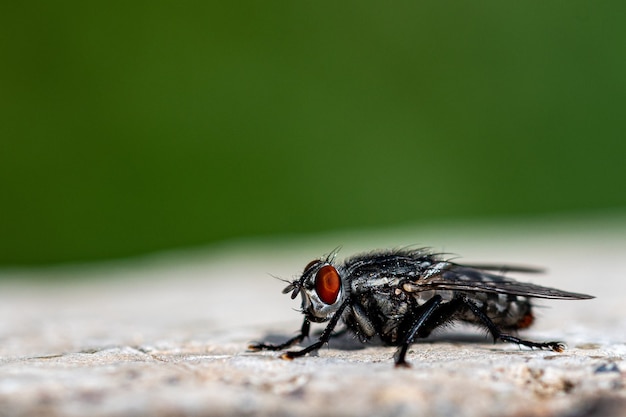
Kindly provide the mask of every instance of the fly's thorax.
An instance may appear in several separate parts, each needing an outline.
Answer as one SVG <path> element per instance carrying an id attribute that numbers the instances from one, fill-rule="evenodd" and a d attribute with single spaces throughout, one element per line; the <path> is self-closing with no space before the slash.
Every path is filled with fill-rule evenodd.
<path id="1" fill-rule="evenodd" d="M 302 300 L 302 311 L 311 321 L 318 322 L 326 321 L 336 312 L 347 297 L 348 297 L 349 287 L 342 269 L 333 265 L 329 262 L 318 260 L 308 264 L 299 280 L 294 284 L 299 290 Z"/>

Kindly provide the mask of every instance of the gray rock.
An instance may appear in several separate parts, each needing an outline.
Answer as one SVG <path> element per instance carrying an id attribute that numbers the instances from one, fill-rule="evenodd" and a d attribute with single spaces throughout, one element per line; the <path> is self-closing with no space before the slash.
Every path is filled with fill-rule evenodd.
<path id="1" fill-rule="evenodd" d="M 508 239 L 505 245 L 487 236 L 477 240 L 451 239 L 467 261 L 541 265 L 551 270 L 544 276 L 519 277 L 562 289 L 594 294 L 598 298 L 588 301 L 539 301 L 537 324 L 522 335 L 533 340 L 564 340 L 569 346 L 565 352 L 535 351 L 489 341 L 481 330 L 458 326 L 413 345 L 407 357 L 413 366 L 409 369 L 394 369 L 392 357 L 396 349 L 373 342 L 364 346 L 347 335 L 332 341 L 317 354 L 286 362 L 273 352 L 246 352 L 249 341 L 288 338 L 298 330 L 301 318 L 296 310 L 299 303 L 280 293 L 283 283 L 272 278 L 269 273 L 289 279 L 307 262 L 338 243 L 333 236 L 306 249 L 303 244 L 253 246 L 218 250 L 205 254 L 169 256 L 99 267 L 4 271 L 0 289 L 0 416 L 211 416 L 216 415 L 303 416 L 331 415 L 346 416 L 531 416 L 618 415 L 626 412 L 625 368 L 626 288 L 625 232 L 607 235 L 536 233 Z M 356 243 L 342 250 L 343 256 L 364 248 Z M 393 238 L 372 237 L 376 244 Z"/>

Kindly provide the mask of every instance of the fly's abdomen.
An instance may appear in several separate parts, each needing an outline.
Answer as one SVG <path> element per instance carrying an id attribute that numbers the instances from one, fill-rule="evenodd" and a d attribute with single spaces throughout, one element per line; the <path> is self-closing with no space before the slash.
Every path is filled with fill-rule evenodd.
<path id="1" fill-rule="evenodd" d="M 531 304 L 528 298 L 507 294 L 483 293 L 485 294 L 470 294 L 467 297 L 500 328 L 510 330 L 515 330 L 529 327 L 534 321 Z M 481 324 L 480 320 L 471 311 L 467 310 L 461 314 L 460 320 L 475 324 Z"/>

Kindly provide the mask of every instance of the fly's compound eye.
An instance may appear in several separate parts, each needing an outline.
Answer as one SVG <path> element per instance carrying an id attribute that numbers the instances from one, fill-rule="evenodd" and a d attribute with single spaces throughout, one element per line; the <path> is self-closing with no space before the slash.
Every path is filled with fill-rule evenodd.
<path id="1" fill-rule="evenodd" d="M 341 287 L 341 280 L 337 271 L 332 265 L 324 265 L 317 273 L 315 277 L 315 291 L 322 302 L 328 305 L 332 304 L 337 300 Z"/>

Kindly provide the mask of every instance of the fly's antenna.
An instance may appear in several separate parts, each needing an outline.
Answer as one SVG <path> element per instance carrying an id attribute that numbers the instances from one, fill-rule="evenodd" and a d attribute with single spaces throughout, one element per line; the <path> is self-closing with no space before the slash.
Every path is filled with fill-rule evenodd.
<path id="1" fill-rule="evenodd" d="M 291 299 L 294 299 L 297 295 L 300 290 L 301 285 L 299 281 L 299 280 L 294 281 L 290 281 L 279 277 L 274 275 L 271 275 L 272 277 L 288 284 L 282 291 L 283 294 L 288 294 L 286 293 L 292 292 L 291 297 Z"/>
<path id="2" fill-rule="evenodd" d="M 287 293 L 291 292 L 291 296 L 290 294 L 291 299 L 295 299 L 297 295 L 300 291 L 301 285 L 299 281 L 298 280 L 291 282 L 284 280 L 282 281 L 289 282 L 289 284 L 282 291 L 283 294 L 287 294 Z"/>

